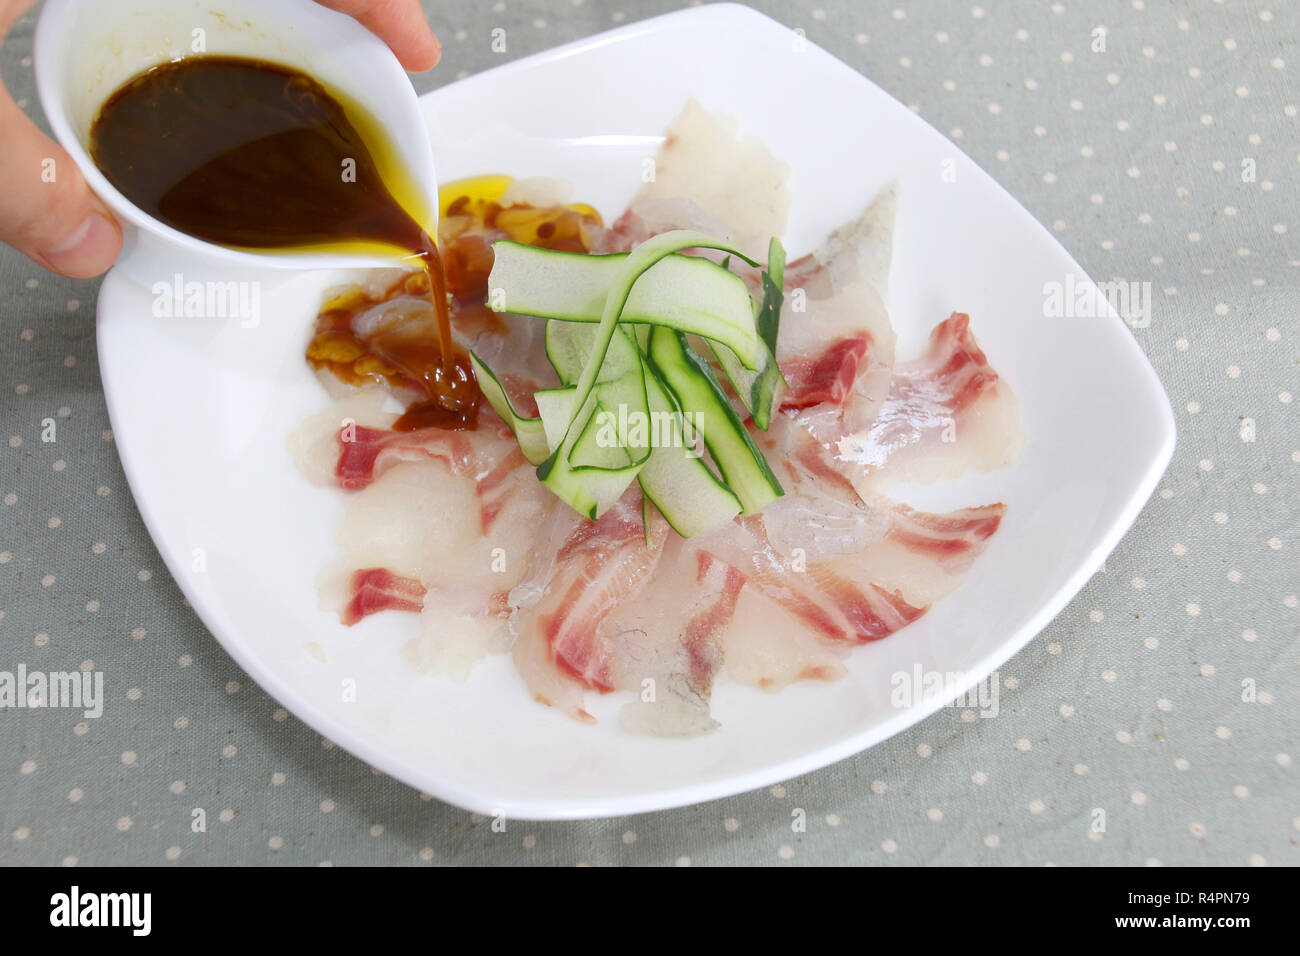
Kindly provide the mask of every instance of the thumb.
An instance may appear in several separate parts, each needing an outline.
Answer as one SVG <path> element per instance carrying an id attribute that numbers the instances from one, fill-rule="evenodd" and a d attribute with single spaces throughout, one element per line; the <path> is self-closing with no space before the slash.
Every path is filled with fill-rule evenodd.
<path id="1" fill-rule="evenodd" d="M 92 193 L 69 154 L 44 135 L 0 87 L 0 139 L 5 145 L 0 154 L 0 181 L 9 187 L 0 192 L 0 240 L 18 249 L 44 268 L 74 278 L 88 278 L 104 272 L 115 260 L 122 247 L 122 230 L 102 202 Z"/>

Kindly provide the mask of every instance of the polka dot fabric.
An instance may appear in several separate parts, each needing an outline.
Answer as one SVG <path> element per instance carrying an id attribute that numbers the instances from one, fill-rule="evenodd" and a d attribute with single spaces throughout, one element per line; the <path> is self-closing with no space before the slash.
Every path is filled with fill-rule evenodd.
<path id="1" fill-rule="evenodd" d="M 699 806 L 617 820 L 544 824 L 485 818 L 444 805 L 378 773 L 302 725 L 244 676 L 194 617 L 151 546 L 122 477 L 95 368 L 95 284 L 49 276 L 12 250 L 0 249 L 0 502 L 0 669 L 101 671 L 105 676 L 103 717 L 55 708 L 0 710 L 0 862 L 15 864 L 761 864 L 1297 864 L 1300 827 L 1296 696 L 1300 439 L 1296 426 L 1300 237 L 1300 7 L 1284 0 L 1108 0 L 1047 3 L 823 0 L 756 4 L 869 76 L 966 150 L 1060 238 L 1093 277 L 1151 283 L 1151 324 L 1133 330 L 1167 387 L 1179 421 L 1175 460 L 1134 528 L 1064 614 L 1003 668 L 999 717 L 949 708 L 865 754 L 775 787 Z M 657 0 L 486 0 L 478 4 L 425 3 L 444 46 L 443 65 L 416 82 L 427 89 L 524 55 L 680 6 Z M 32 15 L 25 17 L 0 52 L 4 81 L 21 107 L 43 124 L 31 74 Z"/>

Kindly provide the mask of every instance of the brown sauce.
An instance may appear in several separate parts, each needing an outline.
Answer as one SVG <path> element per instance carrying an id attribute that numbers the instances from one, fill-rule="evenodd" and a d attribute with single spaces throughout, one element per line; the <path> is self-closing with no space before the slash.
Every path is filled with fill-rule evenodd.
<path id="1" fill-rule="evenodd" d="M 526 203 L 501 201 L 511 180 L 503 176 L 483 176 L 447 184 L 442 188 L 439 230 L 451 324 L 462 339 L 472 342 L 480 336 L 500 333 L 504 329 L 501 317 L 487 306 L 488 280 L 493 264 L 492 241 L 507 239 L 567 251 L 590 252 L 593 228 L 602 225 L 597 211 L 583 204 L 536 207 Z M 341 293 L 322 307 L 306 355 L 313 367 L 327 370 L 346 384 L 380 383 L 405 391 L 424 391 L 431 370 L 437 371 L 437 354 L 433 347 L 430 310 L 419 300 L 429 292 L 425 275 L 415 272 L 399 277 L 384 289 L 354 287 Z M 402 431 L 439 423 L 437 406 L 416 402 L 392 427 Z M 457 364 L 466 376 L 473 374 L 468 367 Z M 373 321 L 384 306 L 390 307 L 377 321 Z M 357 322 L 363 314 L 372 321 Z"/>
<path id="2" fill-rule="evenodd" d="M 409 210 L 416 208 L 414 194 L 393 162 L 383 134 L 359 108 L 348 108 L 313 78 L 281 65 L 238 57 L 197 55 L 157 66 L 128 81 L 104 103 L 91 129 L 91 155 L 110 182 L 141 210 L 183 232 L 217 244 L 254 251 L 394 247 L 419 260 L 434 319 L 430 328 L 411 328 L 367 343 L 353 337 L 383 378 L 414 388 L 421 396 L 408 410 L 401 427 L 474 428 L 481 396 L 466 357 L 452 340 L 447 285 L 436 242 Z M 346 338 L 341 329 L 350 307 L 344 302 L 322 313 L 326 333 L 334 335 L 336 354 Z M 468 268 L 477 276 L 482 267 L 456 262 L 456 277 Z M 336 373 L 343 363 L 332 357 L 326 360 Z"/>

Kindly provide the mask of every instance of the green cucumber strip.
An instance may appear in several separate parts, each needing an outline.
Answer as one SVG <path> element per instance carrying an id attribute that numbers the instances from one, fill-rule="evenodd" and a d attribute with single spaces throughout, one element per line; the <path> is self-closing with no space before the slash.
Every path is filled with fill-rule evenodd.
<path id="1" fill-rule="evenodd" d="M 775 359 L 781 309 L 783 302 L 783 282 L 786 253 L 778 238 L 772 237 L 769 246 L 768 266 L 761 276 L 763 297 L 756 314 L 756 327 L 764 345 L 764 365 L 757 372 L 747 369 L 731 349 L 715 341 L 708 342 L 712 352 L 759 429 L 766 431 L 769 425 L 778 384 L 785 382 Z"/>
<path id="2" fill-rule="evenodd" d="M 667 442 L 661 441 L 652 451 L 649 459 L 637 476 L 647 503 L 652 502 L 678 534 L 688 538 L 708 533 L 730 522 L 741 510 L 740 500 L 713 473 L 703 459 L 695 455 L 687 445 L 681 418 L 669 393 L 653 370 L 647 370 L 646 389 L 652 414 L 662 416 L 659 420 L 668 422 L 670 431 Z"/>
<path id="3" fill-rule="evenodd" d="M 617 412 L 609 409 L 601 398 L 599 387 L 597 391 L 598 398 L 592 415 L 582 427 L 567 457 L 571 466 L 576 472 L 585 469 L 616 470 L 638 463 L 644 463 L 649 449 L 637 449 L 637 458 L 633 459 L 630 449 L 619 444 L 615 427 L 608 424 L 609 420 L 617 422 Z"/>
<path id="4" fill-rule="evenodd" d="M 550 451 L 541 419 L 521 416 L 515 411 L 503 386 L 493 372 L 471 351 L 470 357 L 480 389 L 493 409 L 512 430 L 523 453 L 530 463 L 538 465 L 548 457 Z"/>
<path id="5" fill-rule="evenodd" d="M 643 532 L 644 543 L 648 548 L 650 545 L 650 537 L 651 503 L 649 498 L 643 495 L 642 508 Z"/>
<path id="6" fill-rule="evenodd" d="M 545 346 L 548 358 L 563 384 L 576 384 L 589 355 L 597 345 L 597 325 L 551 320 L 546 323 Z M 627 329 L 619 329 L 622 334 L 612 337 L 597 382 L 616 379 L 630 373 L 641 374 L 641 360 L 635 340 L 626 334 Z"/>
<path id="7" fill-rule="evenodd" d="M 731 349 L 714 341 L 709 341 L 709 346 L 722 369 L 745 407 L 749 412 L 758 428 L 766 431 L 770 423 L 777 386 L 784 381 L 774 356 L 764 344 L 765 359 L 762 370 L 756 372 L 746 369 Z"/>
<path id="8" fill-rule="evenodd" d="M 756 264 L 725 243 L 697 232 L 677 231 L 653 237 L 626 255 L 604 257 L 562 253 L 506 242 L 494 244 L 497 265 L 490 280 L 494 308 L 547 318 L 546 352 L 563 385 L 537 391 L 538 418 L 518 416 L 500 382 L 476 356 L 472 359 L 491 404 L 511 427 L 543 484 L 577 511 L 594 519 L 619 499 L 634 479 L 642 486 L 644 534 L 649 541 L 653 505 L 684 538 L 708 533 L 742 513 L 754 513 L 784 492 L 721 387 L 711 367 L 687 342 L 686 332 L 704 337 L 759 427 L 768 425 L 780 373 L 773 358 L 783 292 L 784 250 L 774 238 L 769 248 L 769 268 L 762 275 L 763 299 L 756 307 L 740 277 L 706 259 L 676 255 L 685 248 L 714 248 Z M 697 430 L 723 478 L 687 444 Z"/>
<path id="9" fill-rule="evenodd" d="M 641 402 L 645 402 L 645 380 L 643 375 L 629 376 L 616 382 L 599 384 L 594 391 L 597 401 L 592 416 L 581 426 L 581 431 L 569 452 L 568 462 L 576 471 L 587 468 L 606 469 L 619 469 L 631 464 L 644 464 L 651 452 L 649 429 L 636 430 L 635 424 L 638 420 L 649 422 L 648 410 L 640 420 L 628 414 L 638 396 Z"/>
<path id="10" fill-rule="evenodd" d="M 772 237 L 769 244 L 768 264 L 762 275 L 763 300 L 758 312 L 756 323 L 759 334 L 767 346 L 770 353 L 774 355 L 777 349 L 780 314 L 784 297 L 783 288 L 786 251 L 777 237 Z"/>
<path id="11" fill-rule="evenodd" d="M 578 429 L 570 429 L 562 445 L 553 452 L 538 470 L 540 481 L 562 500 L 580 513 L 594 520 L 618 500 L 643 468 L 644 462 L 631 464 L 617 469 L 589 468 L 576 469 L 569 463 L 569 454 L 580 433 Z M 584 422 L 593 414 L 598 403 L 595 396 L 590 394 L 575 418 Z"/>
<path id="12" fill-rule="evenodd" d="M 570 453 L 570 463 L 576 467 L 606 467 L 611 458 L 610 449 L 621 444 L 630 449 L 628 460 L 642 462 L 650 450 L 645 441 L 625 441 L 638 436 L 627 424 L 649 420 L 643 360 L 634 340 L 625 328 L 620 327 L 611 340 L 595 389 L 599 397 L 600 407 L 586 426 L 587 434 L 579 438 Z M 547 321 L 546 342 L 548 356 L 562 382 L 572 383 L 579 377 L 584 363 L 594 347 L 596 326 L 553 321 Z M 601 427 L 601 415 L 611 415 L 617 426 L 612 441 L 608 429 Z"/>
<path id="13" fill-rule="evenodd" d="M 575 386 L 576 392 L 575 405 L 585 405 L 596 381 L 625 304 L 637 280 L 665 257 L 688 248 L 712 248 L 735 253 L 731 246 L 697 231 L 685 230 L 674 230 L 652 237 L 641 244 L 626 257 L 616 279 L 607 292 L 594 347 Z"/>
<path id="14" fill-rule="evenodd" d="M 694 423 L 727 485 L 740 501 L 743 514 L 752 514 L 783 494 L 783 489 L 732 407 L 707 362 L 690 349 L 681 333 L 661 326 L 651 331 L 649 357 L 653 369 L 676 398 L 682 409 L 693 413 Z"/>
<path id="15" fill-rule="evenodd" d="M 539 418 L 543 426 L 543 433 L 548 449 L 548 457 L 563 443 L 564 435 L 572 416 L 575 393 L 574 387 L 570 385 L 557 388 L 540 390 L 534 393 L 539 411 Z"/>
<path id="16" fill-rule="evenodd" d="M 626 278 L 630 256 L 643 256 L 656 260 L 637 276 L 622 308 L 621 321 L 663 325 L 723 342 L 735 352 L 748 369 L 759 371 L 762 359 L 752 300 L 743 279 L 708 259 L 671 254 L 685 248 L 716 248 L 735 253 L 729 246 L 701 234 L 676 231 L 651 238 L 631 253 L 600 256 L 556 251 L 505 241 L 493 243 L 495 259 L 489 282 L 492 309 L 569 322 L 596 323 L 602 320 L 609 293 Z M 665 252 L 673 236 L 691 235 L 700 240 L 693 245 L 679 244 Z"/>

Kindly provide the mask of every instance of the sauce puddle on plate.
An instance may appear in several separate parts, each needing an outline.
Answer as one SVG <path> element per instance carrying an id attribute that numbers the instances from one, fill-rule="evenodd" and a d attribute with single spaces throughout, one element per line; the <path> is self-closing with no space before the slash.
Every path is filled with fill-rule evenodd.
<path id="1" fill-rule="evenodd" d="M 433 301 L 437 334 L 405 335 L 386 342 L 358 342 L 384 367 L 421 392 L 396 427 L 475 428 L 481 396 L 465 353 L 452 340 L 446 281 L 436 242 L 412 213 L 419 208 L 418 195 L 379 126 L 360 107 L 348 106 L 309 75 L 278 64 L 239 57 L 205 55 L 159 64 L 128 81 L 104 103 L 91 128 L 90 153 L 102 172 L 126 198 L 152 217 L 199 239 L 245 251 L 398 251 L 420 262 L 426 277 L 420 291 Z M 350 310 L 340 306 L 335 315 L 341 322 Z"/>

